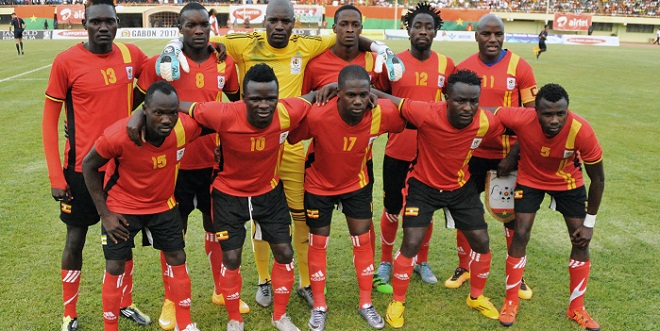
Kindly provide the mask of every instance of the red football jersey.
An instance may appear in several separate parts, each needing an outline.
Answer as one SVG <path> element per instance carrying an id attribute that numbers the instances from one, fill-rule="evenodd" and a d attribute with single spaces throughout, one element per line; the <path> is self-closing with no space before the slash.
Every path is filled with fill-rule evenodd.
<path id="1" fill-rule="evenodd" d="M 180 79 L 170 82 L 175 88 L 181 101 L 195 102 L 216 101 L 222 101 L 222 93 L 235 93 L 239 91 L 238 77 L 234 61 L 229 55 L 223 63 L 217 63 L 216 56 L 212 55 L 204 62 L 199 64 L 189 59 L 190 73 L 182 72 Z M 180 170 L 194 170 L 214 167 L 215 162 L 212 150 L 217 146 L 217 135 L 205 135 L 191 143 L 186 149 L 186 155 L 181 162 Z M 163 79 L 156 74 L 155 65 L 158 56 L 154 56 L 148 62 L 143 73 L 137 83 L 139 89 L 145 92 L 151 84 Z"/>
<path id="2" fill-rule="evenodd" d="M 131 44 L 115 43 L 111 52 L 107 54 L 93 54 L 83 47 L 80 43 L 57 55 L 53 63 L 46 92 L 46 97 L 57 102 L 64 103 L 66 112 L 65 124 L 67 137 L 64 154 L 64 168 L 74 167 L 75 171 L 82 172 L 82 160 L 91 149 L 95 141 L 109 125 L 130 115 L 133 108 L 133 80 L 141 75 L 147 56 L 138 48 Z M 58 137 L 44 137 L 45 140 L 57 141 Z"/>
<path id="3" fill-rule="evenodd" d="M 381 75 L 375 85 L 376 88 L 402 98 L 408 98 L 419 101 L 441 101 L 446 90 L 446 79 L 456 69 L 452 59 L 432 51 L 430 56 L 426 61 L 421 61 L 412 56 L 408 50 L 396 54 L 405 64 L 406 69 L 401 79 L 392 83 L 386 75 Z M 396 159 L 411 162 L 417 155 L 417 130 L 406 129 L 402 133 L 389 135 L 385 151 L 386 155 Z"/>
<path id="4" fill-rule="evenodd" d="M 320 55 L 312 59 L 308 64 L 305 70 L 301 95 L 308 93 L 311 91 L 318 90 L 322 87 L 330 83 L 337 82 L 339 73 L 345 66 L 352 65 L 358 65 L 364 68 L 369 74 L 371 81 L 374 82 L 379 75 L 374 72 L 374 64 L 377 55 L 370 52 L 361 52 L 354 60 L 349 63 L 340 58 L 329 49 Z"/>
<path id="5" fill-rule="evenodd" d="M 284 145 L 290 131 L 298 126 L 311 107 L 310 103 L 301 98 L 288 98 L 280 100 L 270 125 L 262 130 L 254 127 L 247 121 L 247 112 L 245 103 L 241 101 L 231 103 L 211 102 L 194 104 L 191 113 L 194 119 L 204 126 L 214 130 L 218 133 L 221 144 L 223 159 L 222 168 L 213 182 L 213 187 L 224 193 L 242 197 L 255 196 L 269 192 L 279 184 L 279 167 Z"/>
<path id="6" fill-rule="evenodd" d="M 535 109 L 531 108 L 514 108 L 507 107 L 496 110 L 496 116 L 505 126 L 515 131 L 519 137 L 520 151 L 520 157 L 517 182 L 522 185 L 543 190 L 567 191 L 584 185 L 582 172 L 576 165 L 576 158 L 581 158 L 587 165 L 601 162 L 603 153 L 593 129 L 586 120 L 569 111 L 567 120 L 565 125 L 557 135 L 551 138 L 547 138 L 541 128 Z"/>
<path id="7" fill-rule="evenodd" d="M 96 141 L 94 146 L 99 155 L 110 160 L 107 166 L 104 189 L 107 194 L 106 202 L 109 209 L 114 213 L 139 215 L 159 213 L 173 208 L 176 204 L 174 197 L 174 191 L 180 160 L 187 151 L 186 144 L 198 137 L 201 132 L 201 128 L 196 122 L 186 115 L 180 115 L 179 119 L 171 133 L 158 148 L 148 143 L 143 143 L 141 148 L 128 138 L 126 128 L 129 118 L 125 118 L 108 127 Z"/>
<path id="8" fill-rule="evenodd" d="M 313 153 L 313 161 L 305 171 L 304 189 L 313 194 L 327 196 L 348 193 L 358 190 L 369 183 L 366 164 L 369 158 L 372 145 L 376 138 L 386 132 L 400 132 L 405 126 L 405 121 L 400 115 L 396 105 L 386 99 L 379 100 L 378 105 L 370 111 L 366 111 L 361 121 L 353 126 L 348 125 L 340 116 L 337 106 L 337 97 L 323 106 L 313 106 L 310 112 L 302 122 L 299 128 L 293 131 L 289 139 L 293 143 L 306 139 L 313 138 L 312 143 L 308 151 L 307 162 L 312 161 L 309 153 Z"/>
<path id="9" fill-rule="evenodd" d="M 479 109 L 470 125 L 460 130 L 453 127 L 448 121 L 446 102 L 422 102 L 405 99 L 401 110 L 402 116 L 418 128 L 418 135 L 417 139 L 418 151 L 417 161 L 413 168 L 411 176 L 431 187 L 441 190 L 455 190 L 463 186 L 469 179 L 468 163 L 474 151 L 485 141 L 495 139 L 504 132 L 504 128 L 491 112 Z"/>
<path id="10" fill-rule="evenodd" d="M 536 83 L 531 66 L 519 56 L 507 50 L 505 57 L 495 64 L 490 66 L 483 63 L 479 58 L 479 53 L 470 56 L 458 65 L 456 69 L 468 69 L 477 73 L 482 79 L 482 88 L 479 103 L 481 107 L 519 107 L 528 102 L 535 100 L 537 89 Z M 515 142 L 516 136 L 502 135 L 499 140 L 494 140 L 483 145 L 473 154 L 478 157 L 490 159 L 503 159 L 509 152 L 511 147 Z"/>

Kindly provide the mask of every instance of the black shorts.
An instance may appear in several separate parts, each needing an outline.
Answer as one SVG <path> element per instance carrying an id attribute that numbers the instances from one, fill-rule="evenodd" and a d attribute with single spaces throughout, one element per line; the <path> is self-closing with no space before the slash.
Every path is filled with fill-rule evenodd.
<path id="1" fill-rule="evenodd" d="M 180 170 L 178 174 L 174 195 L 179 207 L 182 217 L 187 217 L 196 208 L 204 214 L 210 215 L 211 210 L 210 208 L 211 200 L 210 193 L 213 177 L 213 168 L 206 168 L 194 170 Z"/>
<path id="2" fill-rule="evenodd" d="M 14 37 L 14 39 L 19 39 L 23 38 L 23 29 L 16 29 L 13 31 Z"/>
<path id="3" fill-rule="evenodd" d="M 239 197 L 223 193 L 216 189 L 212 190 L 213 212 L 214 228 L 221 246 L 224 251 L 237 249 L 243 247 L 246 235 L 245 223 L 252 219 L 257 227 L 254 237 L 268 242 L 272 244 L 291 243 L 291 217 L 281 181 L 276 188 L 264 194 L 253 197 Z"/>
<path id="4" fill-rule="evenodd" d="M 497 170 L 501 159 L 487 159 L 473 156 L 470 160 L 468 165 L 470 174 L 471 175 L 470 180 L 474 182 L 476 189 L 479 194 L 485 191 L 485 187 L 486 177 L 489 170 Z"/>
<path id="5" fill-rule="evenodd" d="M 585 186 L 570 190 L 564 191 L 552 191 L 535 189 L 521 185 L 516 185 L 514 192 L 514 209 L 516 213 L 536 213 L 540 207 L 546 192 L 552 197 L 551 201 L 550 208 L 560 212 L 564 217 L 575 218 L 584 218 L 586 215 L 586 208 L 587 196 Z"/>
<path id="6" fill-rule="evenodd" d="M 454 227 L 461 230 L 470 230 L 487 229 L 487 225 L 485 221 L 484 209 L 473 181 L 469 180 L 463 187 L 453 191 L 444 191 L 435 189 L 425 184 L 414 178 L 409 178 L 408 183 L 406 201 L 403 214 L 403 227 L 425 227 L 429 226 L 434 212 L 439 209 L 444 209 L 447 227 Z"/>
<path id="7" fill-rule="evenodd" d="M 105 228 L 102 225 L 102 240 L 104 255 L 107 260 L 122 260 L 126 258 L 134 246 L 134 239 L 139 231 L 143 230 L 143 236 L 148 238 L 153 247 L 164 252 L 169 252 L 183 250 L 185 246 L 182 223 L 179 215 L 178 206 L 162 213 L 143 215 L 124 215 L 129 224 L 130 238 L 126 241 L 118 240 L 117 244 L 108 238 Z"/>
<path id="8" fill-rule="evenodd" d="M 60 219 L 69 226 L 76 227 L 88 227 L 99 222 L 100 218 L 94 203 L 87 189 L 84 179 L 83 174 L 75 171 L 67 167 L 63 172 L 73 198 L 69 203 L 60 202 Z M 103 177 L 105 173 L 101 173 Z"/>
<path id="9" fill-rule="evenodd" d="M 547 49 L 546 42 L 545 40 L 541 40 L 538 45 L 541 51 L 546 51 Z"/>
<path id="10" fill-rule="evenodd" d="M 405 161 L 393 158 L 389 156 L 385 155 L 383 161 L 383 189 L 384 207 L 387 213 L 394 214 L 399 214 L 403 205 L 403 189 L 405 186 L 405 181 L 409 173 L 412 162 Z"/>
<path id="11" fill-rule="evenodd" d="M 348 217 L 358 219 L 367 219 L 371 220 L 373 215 L 372 192 L 372 187 L 368 185 L 358 190 L 344 194 L 329 196 L 322 196 L 313 194 L 305 191 L 304 201 L 306 212 L 306 223 L 311 228 L 320 228 L 330 225 L 334 208 L 337 204 L 337 209 L 343 213 Z"/>

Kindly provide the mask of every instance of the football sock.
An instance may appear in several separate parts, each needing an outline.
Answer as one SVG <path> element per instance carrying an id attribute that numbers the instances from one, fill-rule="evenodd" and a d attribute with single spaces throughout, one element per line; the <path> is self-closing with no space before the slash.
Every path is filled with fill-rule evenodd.
<path id="1" fill-rule="evenodd" d="M 510 247 L 513 239 L 514 232 L 513 230 L 506 227 L 504 227 L 504 231 L 507 247 L 507 252 Z"/>
<path id="2" fill-rule="evenodd" d="M 225 306 L 230 320 L 235 320 L 239 322 L 243 321 L 239 310 L 240 300 L 240 293 L 242 286 L 242 277 L 240 273 L 240 267 L 234 270 L 227 269 L 223 264 L 220 274 L 220 289 L 225 300 Z"/>
<path id="3" fill-rule="evenodd" d="M 220 269 L 222 265 L 222 250 L 215 234 L 211 232 L 205 232 L 205 239 L 204 243 L 205 251 L 209 260 L 214 283 L 214 294 L 220 294 L 220 289 L 219 291 L 218 285 L 220 274 Z"/>
<path id="4" fill-rule="evenodd" d="M 410 282 L 410 277 L 413 271 L 414 262 L 414 258 L 408 258 L 402 255 L 399 250 L 396 254 L 394 260 L 393 267 L 392 286 L 394 291 L 393 296 L 393 300 L 405 302 L 406 293 Z"/>
<path id="5" fill-rule="evenodd" d="M 122 295 L 120 305 L 121 308 L 127 307 L 133 304 L 132 292 L 133 290 L 133 280 L 134 260 L 127 260 L 125 264 L 125 269 L 123 281 L 122 291 Z"/>
<path id="6" fill-rule="evenodd" d="M 254 234 L 256 229 L 256 225 L 253 220 L 251 223 L 252 233 L 253 234 L 252 239 L 253 252 L 255 260 L 255 263 L 258 274 L 259 280 L 259 284 L 262 284 L 271 279 L 269 271 L 270 259 L 271 252 L 269 243 L 263 240 L 254 239 Z"/>
<path id="7" fill-rule="evenodd" d="M 461 230 L 457 230 L 456 238 L 457 248 L 457 252 L 459 259 L 459 267 L 469 271 L 470 258 L 469 254 L 471 250 L 469 243 L 464 235 Z"/>
<path id="8" fill-rule="evenodd" d="M 299 287 L 306 287 L 310 285 L 310 281 L 308 260 L 309 238 L 309 227 L 307 226 L 304 212 L 292 212 L 291 213 L 293 220 L 294 229 L 293 240 L 294 247 L 296 254 L 296 260 L 298 265 L 299 281 Z"/>
<path id="9" fill-rule="evenodd" d="M 76 308 L 78 299 L 78 294 L 80 282 L 80 278 L 81 270 L 61 270 L 62 282 L 63 296 L 64 308 L 64 312 L 63 316 L 69 316 L 72 318 L 77 318 L 77 312 Z"/>
<path id="10" fill-rule="evenodd" d="M 121 293 L 122 281 L 123 275 L 111 275 L 105 270 L 102 288 L 102 302 L 104 325 L 104 331 L 118 331 L 118 317 L 120 309 Z"/>
<path id="11" fill-rule="evenodd" d="M 176 320 L 179 330 L 183 330 L 192 322 L 190 314 L 191 298 L 191 281 L 188 273 L 187 266 L 185 263 L 177 266 L 168 266 L 170 271 L 170 278 L 169 282 L 173 301 L 175 304 Z"/>
<path id="12" fill-rule="evenodd" d="M 324 308 L 327 312 L 327 306 L 324 291 L 326 284 L 326 260 L 329 237 L 325 236 L 315 235 L 310 233 L 309 238 L 309 249 L 308 253 L 309 261 L 309 268 L 311 285 L 314 301 L 314 308 Z"/>
<path id="13" fill-rule="evenodd" d="M 273 267 L 272 275 L 273 297 L 273 320 L 281 320 L 282 315 L 286 313 L 287 306 L 290 296 L 294 281 L 294 265 L 293 261 L 288 264 L 281 264 L 275 261 Z"/>
<path id="14" fill-rule="evenodd" d="M 506 263 L 506 278 L 505 282 L 506 290 L 506 301 L 512 301 L 518 304 L 518 293 L 520 286 L 521 281 L 526 263 L 526 256 L 519 258 L 513 257 L 507 254 Z"/>
<path id="15" fill-rule="evenodd" d="M 19 44 L 15 44 L 18 54 L 20 55 L 20 48 Z"/>
<path id="16" fill-rule="evenodd" d="M 433 221 L 431 221 L 431 222 L 427 229 L 426 234 L 422 241 L 422 244 L 419 251 L 416 259 L 416 263 L 419 264 L 424 262 L 428 262 L 428 258 L 430 245 L 430 241 L 432 236 L 433 228 Z"/>
<path id="17" fill-rule="evenodd" d="M 369 235 L 370 233 L 370 240 L 371 244 L 372 254 L 375 260 L 376 251 L 375 253 L 376 245 L 376 236 L 375 227 L 372 219 L 370 226 Z"/>
<path id="18" fill-rule="evenodd" d="M 472 298 L 476 298 L 482 294 L 485 287 L 488 276 L 490 270 L 492 255 L 490 251 L 488 253 L 482 254 L 471 251 L 470 254 L 471 259 L 469 264 L 470 278 L 470 295 Z"/>
<path id="19" fill-rule="evenodd" d="M 569 263 L 570 285 L 569 291 L 571 291 L 570 296 L 569 310 L 576 310 L 582 308 L 584 305 L 584 297 L 587 287 L 591 265 L 590 261 L 578 261 L 571 259 Z"/>
<path id="20" fill-rule="evenodd" d="M 369 232 L 356 236 L 350 236 L 353 244 L 353 260 L 356 271 L 359 289 L 360 289 L 360 300 L 359 307 L 372 304 L 371 297 L 374 268 L 373 264 L 374 260 L 373 251 L 371 245 L 370 233 Z"/>
<path id="21" fill-rule="evenodd" d="M 381 241 L 381 255 L 380 262 L 388 262 L 392 263 L 392 256 L 394 244 L 396 238 L 396 234 L 398 227 L 398 214 L 390 214 L 384 209 L 380 219 Z"/>
<path id="22" fill-rule="evenodd" d="M 161 276 L 163 281 L 164 291 L 164 299 L 168 300 L 173 301 L 173 299 L 170 288 L 169 279 L 169 272 L 165 258 L 164 254 L 161 250 L 160 252 L 161 272 Z"/>
<path id="23" fill-rule="evenodd" d="M 24 51 L 23 42 L 20 42 L 20 52 L 23 53 L 24 53 Z"/>

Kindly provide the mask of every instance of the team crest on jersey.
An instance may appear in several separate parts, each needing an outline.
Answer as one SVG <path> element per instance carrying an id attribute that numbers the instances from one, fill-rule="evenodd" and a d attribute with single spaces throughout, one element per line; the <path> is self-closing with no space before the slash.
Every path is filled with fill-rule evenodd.
<path id="1" fill-rule="evenodd" d="M 128 79 L 129 80 L 133 80 L 133 68 L 132 66 L 128 66 L 126 67 L 126 71 Z"/>
<path id="2" fill-rule="evenodd" d="M 279 144 L 283 144 L 286 140 L 288 136 L 289 132 L 290 131 L 285 131 L 281 133 L 280 132 L 279 143 Z"/>
<path id="3" fill-rule="evenodd" d="M 177 150 L 177 162 L 181 160 L 183 158 L 185 150 L 185 148 L 180 148 L 182 149 Z"/>
<path id="4" fill-rule="evenodd" d="M 437 84 L 439 88 L 443 88 L 445 84 L 445 77 L 443 75 L 439 75 L 438 78 L 438 82 Z"/>
<path id="5" fill-rule="evenodd" d="M 572 150 L 564 150 L 563 157 L 564 158 L 568 158 L 572 156 L 573 154 L 574 156 L 574 151 Z"/>
<path id="6" fill-rule="evenodd" d="M 219 89 L 223 89 L 225 85 L 225 76 L 219 76 L 221 75 L 217 76 L 217 88 Z"/>
<path id="7" fill-rule="evenodd" d="M 510 90 L 514 90 L 516 85 L 516 78 L 512 77 L 508 77 L 507 80 L 507 89 Z"/>
<path id="8" fill-rule="evenodd" d="M 471 145 L 471 149 L 475 149 L 478 148 L 483 139 L 481 138 L 474 138 Z"/>
<path id="9" fill-rule="evenodd" d="M 291 58 L 290 67 L 290 73 L 293 74 L 300 74 L 302 70 L 302 57 L 299 53 L 297 55 Z"/>

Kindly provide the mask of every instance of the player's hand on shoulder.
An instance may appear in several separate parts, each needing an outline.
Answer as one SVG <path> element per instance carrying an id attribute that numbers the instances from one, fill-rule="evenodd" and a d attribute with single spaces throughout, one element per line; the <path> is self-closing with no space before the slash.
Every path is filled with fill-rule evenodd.
<path id="1" fill-rule="evenodd" d="M 223 43 L 211 42 L 210 42 L 208 46 L 210 52 L 215 54 L 217 59 L 217 62 L 220 63 L 224 62 L 227 56 L 226 47 Z"/>
<path id="2" fill-rule="evenodd" d="M 187 73 L 190 69 L 186 58 L 182 51 L 183 43 L 178 39 L 172 39 L 165 47 L 159 56 L 156 62 L 155 67 L 157 75 L 166 80 L 167 81 L 173 81 L 179 79 L 181 74 L 180 71 L 182 70 Z"/>
<path id="3" fill-rule="evenodd" d="M 142 108 L 138 108 L 131 117 L 126 127 L 127 133 L 129 137 L 136 145 L 141 146 L 144 139 L 144 133 L 145 123 Z"/>
<path id="4" fill-rule="evenodd" d="M 337 95 L 338 83 L 334 82 L 335 83 L 331 83 L 324 86 L 319 89 L 316 95 L 316 101 L 317 105 L 323 105 L 327 104 L 328 101 L 333 98 Z"/>

